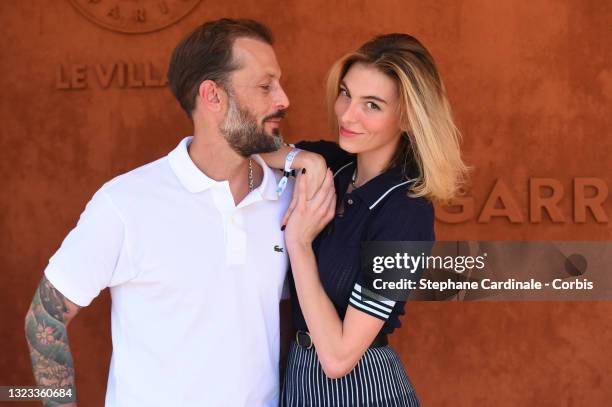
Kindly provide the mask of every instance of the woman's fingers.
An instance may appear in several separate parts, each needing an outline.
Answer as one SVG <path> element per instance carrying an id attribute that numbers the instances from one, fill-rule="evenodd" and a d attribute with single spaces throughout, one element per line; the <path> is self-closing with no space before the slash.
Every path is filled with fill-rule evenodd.
<path id="1" fill-rule="evenodd" d="M 327 167 L 325 159 L 317 154 L 311 153 L 306 161 L 307 165 L 303 168 L 307 168 L 307 198 L 310 200 L 321 187 L 325 178 L 326 174 Z"/>
<path id="2" fill-rule="evenodd" d="M 293 193 L 291 202 L 283 218 L 281 226 L 281 231 L 284 230 L 286 226 L 291 215 L 295 209 L 298 203 L 300 195 L 300 182 L 305 182 L 301 178 L 305 178 L 304 174 L 304 170 L 298 175 L 294 185 Z"/>
<path id="3" fill-rule="evenodd" d="M 336 195 L 335 191 L 331 190 L 327 197 L 323 207 L 325 209 L 326 213 L 329 213 L 331 209 L 331 211 L 335 211 Z"/>
<path id="4" fill-rule="evenodd" d="M 335 188 L 332 187 L 329 191 L 328 196 L 324 204 L 324 207 L 327 212 L 329 212 L 331 207 L 331 209 L 335 212 L 336 202 L 336 195 Z"/>
<path id="5" fill-rule="evenodd" d="M 333 181 L 333 174 L 329 168 L 325 173 L 325 178 L 321 187 L 309 201 L 308 198 L 308 181 L 303 171 L 297 178 L 293 194 L 292 200 L 283 218 L 282 223 L 281 230 L 284 230 L 291 216 L 296 209 L 318 215 L 325 218 L 333 199 L 335 209 L 335 193 Z"/>
<path id="6" fill-rule="evenodd" d="M 313 208 L 313 209 L 317 209 L 325 205 L 326 199 L 330 192 L 334 190 L 333 175 L 329 169 L 328 169 L 322 186 L 313 197 L 309 202 Z"/>
<path id="7" fill-rule="evenodd" d="M 326 226 L 334 217 L 335 215 L 336 205 L 336 195 L 337 194 L 333 193 L 326 209 L 326 213 L 324 216 L 324 222 Z"/>
<path id="8" fill-rule="evenodd" d="M 286 211 L 281 223 L 281 230 L 284 230 L 287 224 L 288 220 L 296 206 L 297 205 L 298 195 L 294 193 L 292 196 L 292 199 L 290 204 Z"/>
<path id="9" fill-rule="evenodd" d="M 298 199 L 296 204 L 296 208 L 307 201 L 307 180 L 305 175 L 305 170 L 303 169 L 301 174 L 299 177 L 298 175 L 297 184 L 295 188 L 297 190 L 294 192 L 294 196 L 297 192 L 297 197 Z"/>

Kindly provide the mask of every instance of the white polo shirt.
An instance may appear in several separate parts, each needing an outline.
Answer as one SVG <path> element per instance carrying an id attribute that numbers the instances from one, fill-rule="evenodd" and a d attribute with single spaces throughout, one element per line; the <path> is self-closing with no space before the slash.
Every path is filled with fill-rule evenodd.
<path id="1" fill-rule="evenodd" d="M 107 388 L 106 406 L 278 406 L 279 320 L 279 303 L 288 262 L 280 225 L 291 196 L 291 188 L 278 198 L 275 190 L 279 177 L 257 156 L 252 157 L 264 168 L 263 183 L 236 206 L 227 181 L 217 182 L 204 175 L 190 159 L 187 149 L 190 138 L 185 138 L 168 156 L 113 179 L 96 192 L 75 227 L 49 262 L 44 274 L 60 292 L 77 305 L 86 306 L 106 287 L 110 287 L 112 299 L 112 330 L 113 352 Z"/>

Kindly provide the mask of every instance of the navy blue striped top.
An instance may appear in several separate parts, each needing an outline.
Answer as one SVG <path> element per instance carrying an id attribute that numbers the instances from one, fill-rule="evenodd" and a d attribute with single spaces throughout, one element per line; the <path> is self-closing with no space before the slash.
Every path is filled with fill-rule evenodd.
<path id="1" fill-rule="evenodd" d="M 360 245 L 362 241 L 435 241 L 434 226 L 434 210 L 432 204 L 424 198 L 413 198 L 406 196 L 411 184 L 403 174 L 400 167 L 393 167 L 351 192 L 346 193 L 357 163 L 355 156 L 345 152 L 335 143 L 327 141 L 311 142 L 297 142 L 296 147 L 321 154 L 326 160 L 333 173 L 338 202 L 343 208 L 313 242 L 321 283 L 342 320 L 349 305 L 385 321 L 381 333 L 389 334 L 401 325 L 399 317 L 404 314 L 404 302 L 398 302 L 376 298 L 359 285 L 360 271 Z M 290 275 L 290 284 L 294 329 L 299 330 L 308 330 L 298 300 L 292 275 Z M 412 167 L 409 171 L 409 179 L 417 175 L 416 168 Z"/>

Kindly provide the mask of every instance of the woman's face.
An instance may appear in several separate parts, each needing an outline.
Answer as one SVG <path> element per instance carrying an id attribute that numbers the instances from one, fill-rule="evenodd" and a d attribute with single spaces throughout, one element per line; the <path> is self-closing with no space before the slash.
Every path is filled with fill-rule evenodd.
<path id="1" fill-rule="evenodd" d="M 396 83 L 389 77 L 373 67 L 362 63 L 356 63 L 351 66 L 341 82 L 338 96 L 335 105 L 335 112 L 339 128 L 339 143 L 342 149 L 351 153 L 359 153 L 374 152 L 387 160 L 391 159 L 401 135 L 399 123 L 400 119 L 399 97 Z"/>

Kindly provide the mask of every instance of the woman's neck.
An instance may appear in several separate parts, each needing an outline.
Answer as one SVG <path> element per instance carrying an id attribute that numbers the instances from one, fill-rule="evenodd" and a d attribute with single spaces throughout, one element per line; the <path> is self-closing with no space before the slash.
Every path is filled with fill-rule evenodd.
<path id="1" fill-rule="evenodd" d="M 387 169 L 392 157 L 393 151 L 377 150 L 369 151 L 357 154 L 357 165 L 356 172 L 355 187 L 360 187 L 382 173 Z"/>

